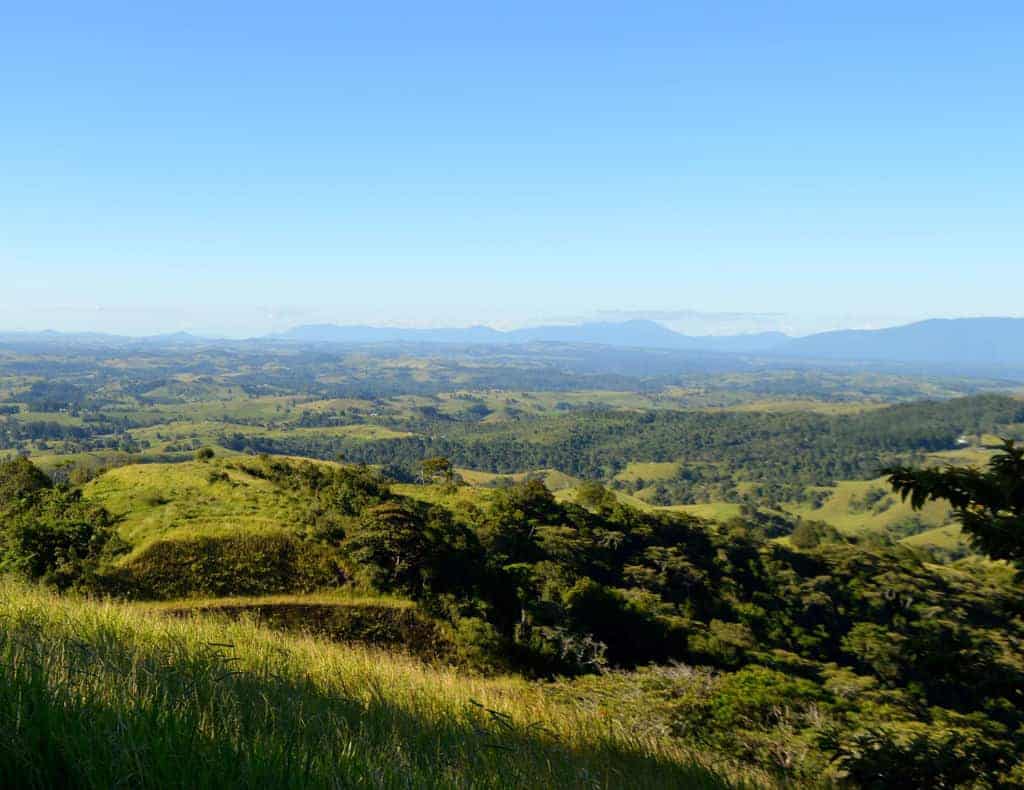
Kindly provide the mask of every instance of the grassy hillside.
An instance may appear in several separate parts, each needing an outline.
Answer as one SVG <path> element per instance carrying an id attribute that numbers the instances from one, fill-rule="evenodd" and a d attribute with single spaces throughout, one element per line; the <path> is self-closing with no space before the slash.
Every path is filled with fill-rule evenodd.
<path id="1" fill-rule="evenodd" d="M 681 462 L 630 462 L 623 471 L 616 475 L 615 479 L 625 482 L 634 483 L 639 480 L 650 481 L 664 480 L 673 478 L 679 470 Z"/>
<path id="2" fill-rule="evenodd" d="M 872 480 L 841 480 L 833 487 L 819 490 L 827 495 L 820 507 L 805 503 L 786 505 L 786 511 L 803 518 L 824 521 L 844 533 L 855 537 L 875 533 L 888 534 L 910 546 L 947 552 L 965 552 L 968 545 L 946 502 L 929 501 L 918 512 L 891 491 L 885 477 Z M 950 465 L 984 467 L 994 454 L 991 448 L 997 441 L 995 437 L 985 436 L 981 445 L 976 444 L 955 450 L 930 453 L 923 459 L 926 466 L 941 467 Z"/>
<path id="3" fill-rule="evenodd" d="M 253 625 L 222 620 L 161 618 L 124 606 L 60 598 L 5 581 L 0 586 L 0 619 L 4 624 L 0 646 L 0 772 L 6 785 L 22 787 L 350 787 L 725 787 L 669 740 L 615 728 L 588 708 L 553 701 L 538 688 L 518 679 L 481 679 L 378 652 L 269 633 Z"/>
<path id="4" fill-rule="evenodd" d="M 950 523 L 949 506 L 944 503 L 930 502 L 920 511 L 916 512 L 896 494 L 891 493 L 885 478 L 878 478 L 874 480 L 858 481 L 840 481 L 834 488 L 825 490 L 831 492 L 820 508 L 815 508 L 808 504 L 789 507 L 790 511 L 805 518 L 824 521 L 847 534 L 858 535 L 873 531 L 885 531 L 916 517 L 927 527 L 937 527 Z M 867 506 L 866 499 L 872 499 L 872 494 L 881 498 L 875 503 Z"/>
<path id="5" fill-rule="evenodd" d="M 260 533 L 294 528 L 297 510 L 301 503 L 270 481 L 253 476 L 229 461 L 220 459 L 207 462 L 189 462 L 177 464 L 150 464 L 126 466 L 110 470 L 85 486 L 84 496 L 105 506 L 117 520 L 120 536 L 137 551 L 155 539 L 170 537 L 218 536 L 239 531 Z"/>

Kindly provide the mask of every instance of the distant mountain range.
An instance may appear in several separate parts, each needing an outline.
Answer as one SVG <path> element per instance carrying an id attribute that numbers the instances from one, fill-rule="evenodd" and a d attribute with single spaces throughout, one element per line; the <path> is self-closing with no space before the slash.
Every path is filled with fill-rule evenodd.
<path id="1" fill-rule="evenodd" d="M 421 329 L 324 324 L 300 326 L 278 335 L 234 341 L 198 337 L 184 332 L 140 338 L 92 333 L 0 333 L 0 343 L 40 346 L 182 347 L 218 345 L 258 346 L 267 343 L 330 344 L 347 345 L 381 344 L 478 345 L 583 344 L 624 349 L 666 350 L 710 354 L 739 354 L 774 360 L 776 364 L 789 359 L 803 362 L 880 363 L 980 371 L 1024 377 L 1024 318 L 968 318 L 960 319 L 935 319 L 887 329 L 832 331 L 794 339 L 778 332 L 718 336 L 687 336 L 651 320 L 637 320 L 542 326 L 506 331 L 485 327 Z"/>
<path id="2" fill-rule="evenodd" d="M 382 328 L 366 326 L 341 326 L 329 324 L 299 326 L 276 337 L 299 342 L 326 343 L 381 343 L 392 342 L 415 343 L 504 344 L 549 343 L 588 344 L 636 348 L 753 353 L 767 351 L 789 340 L 785 334 L 774 332 L 744 335 L 692 337 L 675 332 L 654 321 L 644 320 L 631 320 L 622 322 L 600 322 L 569 325 L 554 325 L 502 331 L 483 326 L 477 326 L 461 329 L 424 329 Z"/>
<path id="3" fill-rule="evenodd" d="M 951 363 L 968 364 L 986 367 L 1024 367 L 1024 318 L 967 318 L 962 319 L 933 319 L 898 327 L 876 330 L 850 330 L 827 332 L 789 340 L 774 350 L 786 355 L 825 360 L 851 360 L 897 362 L 913 362 L 938 365 Z"/>
<path id="4" fill-rule="evenodd" d="M 688 336 L 673 331 L 654 321 L 638 320 L 533 327 L 504 332 L 481 326 L 459 329 L 412 329 L 325 325 L 300 326 L 278 337 L 298 342 L 357 343 L 401 342 L 413 343 L 510 344 L 537 343 L 584 343 L 619 347 L 764 354 L 827 361 L 875 361 L 937 365 L 955 364 L 982 367 L 1024 367 L 1024 318 L 965 318 L 961 319 L 935 319 L 887 329 L 832 331 L 799 338 L 792 338 L 778 332 L 721 336 Z"/>

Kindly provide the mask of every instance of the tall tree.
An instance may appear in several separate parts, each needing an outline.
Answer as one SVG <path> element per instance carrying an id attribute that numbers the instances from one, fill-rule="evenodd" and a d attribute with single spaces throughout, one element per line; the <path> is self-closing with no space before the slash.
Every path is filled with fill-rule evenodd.
<path id="1" fill-rule="evenodd" d="M 447 485 L 452 485 L 454 482 L 454 467 L 448 458 L 438 456 L 423 459 L 421 463 L 422 477 L 425 482 L 433 482 L 440 480 Z"/>

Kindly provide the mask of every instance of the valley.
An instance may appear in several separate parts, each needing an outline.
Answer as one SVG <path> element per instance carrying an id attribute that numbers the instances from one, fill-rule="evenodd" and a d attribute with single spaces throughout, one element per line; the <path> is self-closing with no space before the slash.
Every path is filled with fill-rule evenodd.
<path id="1" fill-rule="evenodd" d="M 144 349 L 4 350 L 0 358 L 0 513 L 3 517 L 5 650 L 9 687 L 34 696 L 32 727 L 65 755 L 103 754 L 87 770 L 93 787 L 142 758 L 151 778 L 180 783 L 172 757 L 190 728 L 203 732 L 199 769 L 237 781 L 321 786 L 340 769 L 322 753 L 346 754 L 344 771 L 389 787 L 400 775 L 453 786 L 521 786 L 529 775 L 562 786 L 624 787 L 859 784 L 878 771 L 913 782 L 925 777 L 1013 784 L 1020 771 L 1014 707 L 1024 684 L 1022 599 L 1012 564 L 990 558 L 964 534 L 957 508 L 938 498 L 914 507 L 891 487 L 885 467 L 984 469 L 1007 452 L 999 441 L 1024 438 L 1024 400 L 1013 381 L 824 368 L 636 372 L 648 354 L 566 346 L 529 351 L 386 348 L 177 348 L 172 344 Z M 76 701 L 89 694 L 135 733 L 116 754 L 96 742 Z M 138 699 L 99 687 L 108 672 L 127 673 Z M 81 674 L 85 655 L 104 657 L 95 681 Z M 38 784 L 55 781 L 55 766 L 33 762 Z M 295 723 L 308 715 L 331 726 L 320 734 Z M 397 748 L 406 756 L 383 769 L 379 755 Z M 168 705 L 183 681 L 195 696 Z M 130 742 L 150 743 L 150 757 L 133 751 Z M 27 633 L 49 634 L 30 649 Z M 61 594 L 25 586 L 26 577 Z M 564 363 L 578 353 L 586 369 Z M 273 717 L 258 706 L 275 699 Z"/>

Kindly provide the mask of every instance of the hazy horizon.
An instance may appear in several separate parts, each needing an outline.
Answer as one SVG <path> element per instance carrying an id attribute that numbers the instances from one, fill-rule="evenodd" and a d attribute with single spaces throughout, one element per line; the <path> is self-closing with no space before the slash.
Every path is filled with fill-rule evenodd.
<path id="1" fill-rule="evenodd" d="M 615 323 L 637 320 L 651 321 L 686 336 L 727 336 L 779 332 L 795 338 L 836 330 L 884 329 L 931 319 L 980 318 L 1024 318 L 1024 314 L 997 315 L 931 315 L 914 317 L 850 316 L 794 316 L 765 313 L 702 313 L 695 311 L 599 311 L 586 315 L 558 315 L 515 321 L 467 320 L 463 321 L 427 320 L 348 320 L 343 316 L 332 320 L 330 311 L 302 313 L 310 320 L 298 320 L 295 311 L 288 313 L 293 319 L 275 319 L 263 327 L 255 327 L 250 331 L 208 327 L 186 321 L 168 325 L 156 324 L 154 329 L 121 325 L 118 321 L 108 322 L 109 311 L 98 310 L 91 321 L 63 326 L 41 323 L 28 326 L 11 326 L 0 322 L 0 334 L 55 332 L 66 334 L 98 334 L 142 338 L 185 333 L 199 337 L 234 340 L 266 337 L 304 326 L 329 325 L 344 327 L 366 326 L 380 328 L 421 329 L 462 329 L 484 327 L 502 331 L 544 326 Z M 126 310 L 122 315 L 136 315 L 135 311 Z"/>

